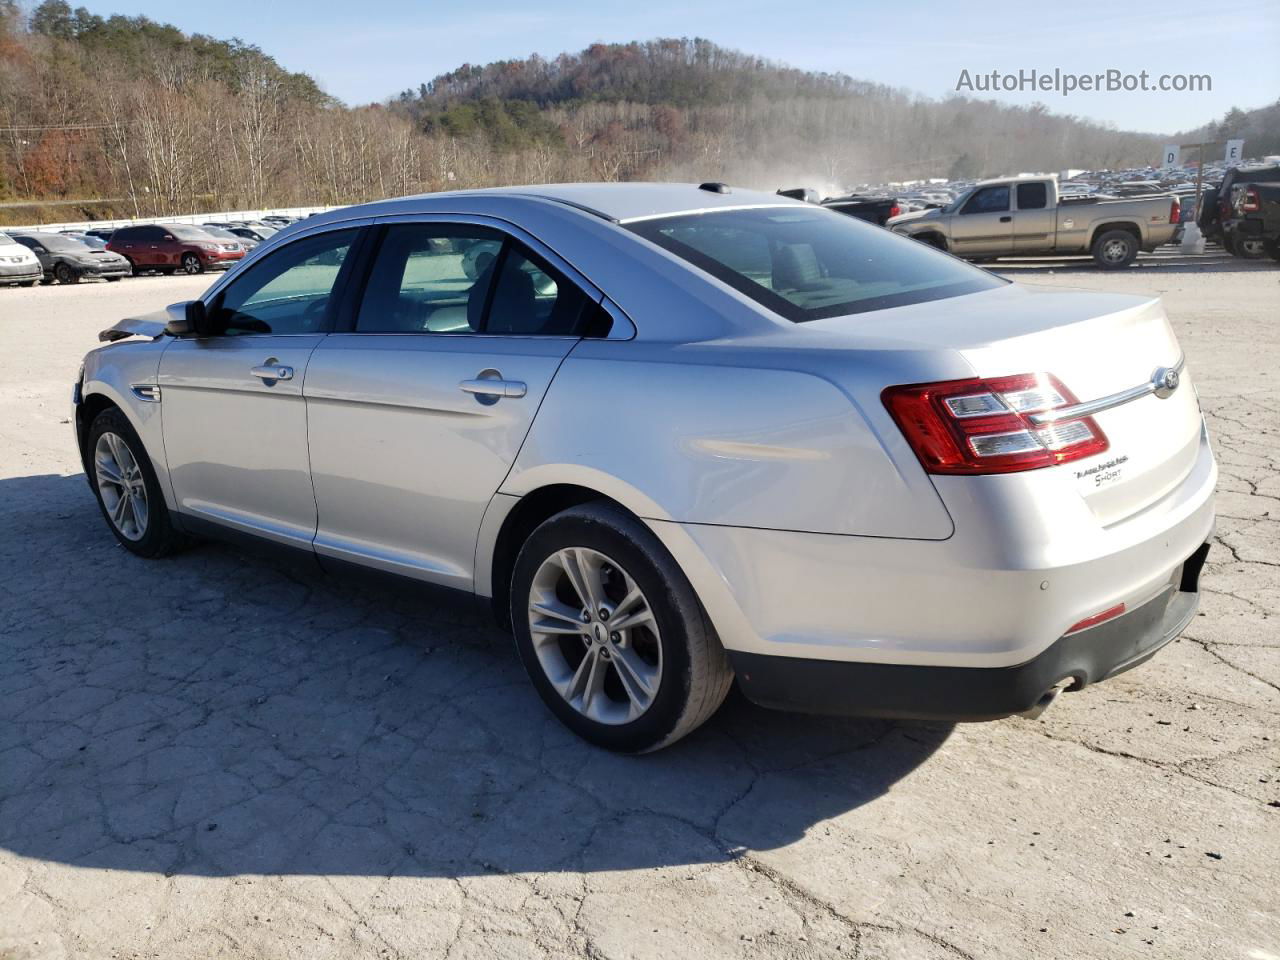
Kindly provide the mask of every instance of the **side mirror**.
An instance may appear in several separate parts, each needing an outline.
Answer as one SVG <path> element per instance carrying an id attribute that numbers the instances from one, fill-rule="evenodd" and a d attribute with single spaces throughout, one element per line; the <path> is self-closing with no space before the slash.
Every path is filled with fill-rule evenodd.
<path id="1" fill-rule="evenodd" d="M 169 234 L 165 234 L 163 238 L 166 241 L 171 241 L 175 239 L 174 236 L 173 236 Z"/>
<path id="2" fill-rule="evenodd" d="M 38 245 L 31 248 L 33 252 L 38 254 L 47 252 L 43 246 Z"/>
<path id="3" fill-rule="evenodd" d="M 194 300 L 170 305 L 165 309 L 169 318 L 164 331 L 171 336 L 178 337 L 205 334 L 207 327 L 207 316 L 203 301 Z"/>

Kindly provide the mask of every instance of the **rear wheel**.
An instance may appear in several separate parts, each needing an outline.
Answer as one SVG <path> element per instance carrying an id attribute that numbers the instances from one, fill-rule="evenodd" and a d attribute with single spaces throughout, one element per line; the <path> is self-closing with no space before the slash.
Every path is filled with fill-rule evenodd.
<path id="1" fill-rule="evenodd" d="M 1094 241 L 1091 252 L 1096 264 L 1105 269 L 1115 269 L 1127 267 L 1134 262 L 1138 253 L 1138 240 L 1126 230 L 1112 230 L 1099 235 Z"/>
<path id="2" fill-rule="evenodd" d="M 71 268 L 67 263 L 59 263 L 55 266 L 54 275 L 60 284 L 72 284 L 79 283 L 81 278 L 79 273 Z"/>
<path id="3" fill-rule="evenodd" d="M 184 539 L 173 527 L 158 480 L 142 442 L 125 416 L 118 409 L 110 408 L 100 413 L 91 424 L 87 440 L 94 490 L 101 510 L 112 532 L 124 547 L 137 555 L 150 558 L 161 557 L 183 544 Z"/>
<path id="4" fill-rule="evenodd" d="M 128 263 L 133 276 L 138 276 L 140 273 L 138 266 L 132 258 L 126 257 Z"/>
<path id="5" fill-rule="evenodd" d="M 1264 241 L 1260 238 L 1249 237 L 1245 238 L 1241 238 L 1236 241 L 1235 247 L 1241 257 L 1247 259 L 1257 259 L 1263 257 L 1266 253 L 1266 246 Z"/>
<path id="6" fill-rule="evenodd" d="M 1280 236 L 1267 241 L 1267 252 L 1270 257 L 1276 261 L 1280 261 Z"/>
<path id="7" fill-rule="evenodd" d="M 187 253 L 182 256 L 181 265 L 183 272 L 189 275 L 194 275 L 202 273 L 204 268 L 198 256 L 192 253 Z"/>
<path id="8" fill-rule="evenodd" d="M 598 746 L 625 752 L 645 752 L 666 746 L 698 727 L 716 711 L 727 693 L 733 676 L 729 661 L 687 578 L 651 531 L 616 506 L 596 502 L 568 509 L 539 525 L 521 549 L 512 578 L 511 613 L 519 653 L 534 686 L 550 710 L 575 733 Z"/>

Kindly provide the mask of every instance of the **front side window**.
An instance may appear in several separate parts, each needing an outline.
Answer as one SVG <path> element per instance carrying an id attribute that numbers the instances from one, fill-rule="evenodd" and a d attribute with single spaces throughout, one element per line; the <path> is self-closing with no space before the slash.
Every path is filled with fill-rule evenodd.
<path id="1" fill-rule="evenodd" d="M 998 212 L 1005 212 L 1009 211 L 1010 193 L 1008 185 L 982 188 L 975 192 L 965 205 L 961 214 L 974 214 Z"/>
<path id="2" fill-rule="evenodd" d="M 311 236 L 289 244 L 257 263 L 230 283 L 215 299 L 210 311 L 212 332 L 226 335 L 319 333 L 326 331 L 335 303 L 335 285 L 342 266 L 357 235 L 357 230 L 348 229 Z"/>
<path id="3" fill-rule="evenodd" d="M 576 336 L 594 302 L 546 262 L 497 230 L 472 224 L 410 223 L 387 226 L 377 251 L 356 322 L 356 332 L 535 335 Z"/>
<path id="4" fill-rule="evenodd" d="M 1001 286 L 1005 281 L 918 242 L 906 239 L 831 210 L 794 208 L 789 206 L 676 215 L 634 222 L 627 227 L 791 321 L 800 322 L 871 311 L 963 295 Z"/>

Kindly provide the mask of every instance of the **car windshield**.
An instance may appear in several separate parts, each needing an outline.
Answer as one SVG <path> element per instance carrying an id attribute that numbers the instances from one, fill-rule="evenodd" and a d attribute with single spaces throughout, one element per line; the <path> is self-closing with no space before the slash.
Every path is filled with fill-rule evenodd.
<path id="1" fill-rule="evenodd" d="M 177 239 L 195 241 L 212 239 L 210 235 L 205 229 L 189 225 L 181 224 L 168 224 L 163 227 Z"/>
<path id="2" fill-rule="evenodd" d="M 49 235 L 32 235 L 36 240 L 48 250 L 64 253 L 84 253 L 90 249 L 87 245 L 75 238 L 61 235 L 47 234 Z"/>
<path id="3" fill-rule="evenodd" d="M 921 244 L 832 211 L 779 206 L 660 217 L 631 223 L 627 227 L 692 264 L 794 323 L 882 309 L 964 295 L 1001 286 L 1006 281 Z"/>
<path id="4" fill-rule="evenodd" d="M 240 238 L 234 234 L 222 228 L 205 226 L 203 230 L 216 238 L 224 240 L 238 241 Z"/>
<path id="5" fill-rule="evenodd" d="M 5 245 L 16 244 L 15 240 L 7 234 L 0 232 L 0 245 Z"/>

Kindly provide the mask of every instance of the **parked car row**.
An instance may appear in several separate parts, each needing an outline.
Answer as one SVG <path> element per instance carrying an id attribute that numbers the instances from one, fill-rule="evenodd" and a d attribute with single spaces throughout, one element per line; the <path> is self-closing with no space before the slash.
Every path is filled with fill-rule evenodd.
<path id="1" fill-rule="evenodd" d="M 283 216 L 268 216 L 258 220 L 199 225 L 175 223 L 131 225 L 113 229 L 47 231 L 16 230 L 0 233 L 0 285 L 30 286 L 42 281 L 69 284 L 97 278 L 112 281 L 143 272 L 199 274 L 211 270 L 228 269 L 264 240 L 297 219 Z"/>

